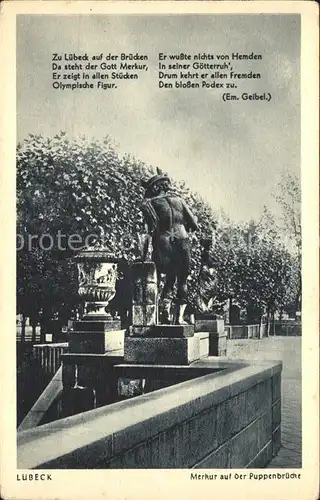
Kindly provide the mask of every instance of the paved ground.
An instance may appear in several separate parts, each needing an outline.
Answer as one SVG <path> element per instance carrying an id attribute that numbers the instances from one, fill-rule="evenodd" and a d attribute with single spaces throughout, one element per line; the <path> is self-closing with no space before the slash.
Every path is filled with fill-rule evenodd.
<path id="1" fill-rule="evenodd" d="M 228 340 L 228 357 L 242 359 L 254 359 L 283 360 L 282 385 L 282 447 L 277 455 L 268 466 L 274 468 L 298 468 L 302 466 L 302 453 L 301 448 L 302 444 L 301 433 L 301 337 L 285 337 L 279 336 L 256 340 Z"/>

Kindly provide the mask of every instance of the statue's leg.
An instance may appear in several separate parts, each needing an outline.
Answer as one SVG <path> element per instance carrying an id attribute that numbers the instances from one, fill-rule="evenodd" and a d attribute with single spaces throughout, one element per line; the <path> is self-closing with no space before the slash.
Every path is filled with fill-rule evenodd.
<path id="1" fill-rule="evenodd" d="M 177 288 L 176 307 L 176 311 L 174 319 L 174 324 L 184 324 L 186 323 L 183 318 L 187 303 L 187 278 L 189 274 L 190 266 L 190 253 L 188 240 L 181 240 L 179 246 L 179 263 L 177 271 Z"/>
<path id="2" fill-rule="evenodd" d="M 165 283 L 160 295 L 159 306 L 159 315 L 160 323 L 168 324 L 171 323 L 171 308 L 173 296 L 173 290 L 176 279 L 176 269 L 172 262 L 172 245 L 170 239 L 167 235 L 160 235 L 155 247 L 154 257 L 158 273 L 159 283 L 160 285 L 160 280 L 161 274 L 165 276 Z"/>
<path id="3" fill-rule="evenodd" d="M 160 316 L 161 323 L 170 324 L 172 320 L 171 314 L 171 310 L 173 295 L 173 290 L 174 284 L 176 280 L 176 276 L 174 272 L 167 274 L 163 290 L 161 296 L 161 318 Z"/>
<path id="4" fill-rule="evenodd" d="M 184 321 L 184 313 L 186 308 L 187 302 L 186 300 L 187 296 L 187 284 L 186 286 L 187 275 L 184 276 L 178 275 L 177 282 L 177 290 L 176 307 L 176 311 L 174 317 L 174 324 L 186 324 L 186 321 Z"/>

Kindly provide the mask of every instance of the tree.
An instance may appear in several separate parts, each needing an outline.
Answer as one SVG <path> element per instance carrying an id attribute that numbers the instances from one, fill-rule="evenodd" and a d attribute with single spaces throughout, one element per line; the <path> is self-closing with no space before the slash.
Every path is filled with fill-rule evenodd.
<path id="1" fill-rule="evenodd" d="M 301 256 L 301 246 L 302 242 L 301 233 L 301 188 L 299 180 L 297 176 L 286 171 L 282 176 L 280 181 L 277 186 L 278 190 L 275 197 L 280 206 L 281 210 L 282 229 L 288 236 L 292 242 L 297 253 Z"/>
<path id="2" fill-rule="evenodd" d="M 293 252 L 295 256 L 296 262 L 295 264 L 298 278 L 298 286 L 296 290 L 296 295 L 294 301 L 294 305 L 295 311 L 299 310 L 301 306 L 302 280 L 301 271 L 302 241 L 301 218 L 301 187 L 300 182 L 297 176 L 286 171 L 282 176 L 277 188 L 277 193 L 275 197 L 281 209 L 282 228 L 291 243 Z"/>

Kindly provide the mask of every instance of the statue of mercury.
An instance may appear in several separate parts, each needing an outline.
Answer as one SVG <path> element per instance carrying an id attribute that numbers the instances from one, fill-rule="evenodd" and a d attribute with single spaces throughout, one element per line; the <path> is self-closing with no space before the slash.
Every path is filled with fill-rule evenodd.
<path id="1" fill-rule="evenodd" d="M 152 258 L 156 267 L 159 286 L 161 275 L 165 275 L 165 282 L 161 295 L 159 305 L 162 312 L 160 321 L 167 324 L 172 322 L 170 313 L 172 302 L 176 304 L 176 311 L 173 320 L 173 324 L 185 324 L 183 317 L 186 306 L 187 290 L 187 280 L 190 270 L 190 250 L 189 233 L 198 230 L 197 220 L 182 198 L 170 190 L 171 181 L 168 176 L 164 174 L 157 168 L 157 175 L 152 176 L 149 180 L 142 182 L 145 192 L 144 200 L 141 207 L 152 241 Z M 149 239 L 147 239 L 143 249 L 143 260 L 145 260 L 148 252 Z M 173 296 L 175 283 L 176 285 L 176 297 Z"/>

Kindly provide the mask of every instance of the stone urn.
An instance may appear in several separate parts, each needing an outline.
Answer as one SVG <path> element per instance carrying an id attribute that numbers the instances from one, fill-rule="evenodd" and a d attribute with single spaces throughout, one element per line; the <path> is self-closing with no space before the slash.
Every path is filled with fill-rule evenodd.
<path id="1" fill-rule="evenodd" d="M 78 292 L 80 296 L 85 302 L 85 313 L 83 319 L 99 320 L 111 318 L 111 314 L 107 312 L 107 306 L 116 293 L 116 283 L 118 276 L 117 264 L 119 259 L 110 251 L 101 249 L 97 250 L 86 249 L 82 251 L 77 255 L 76 259 L 78 270 L 79 287 Z"/>

